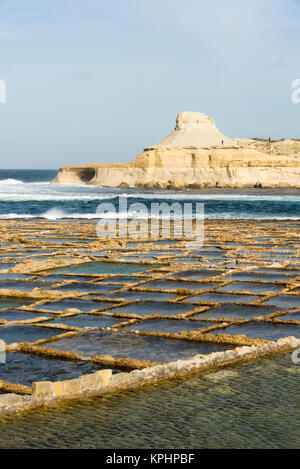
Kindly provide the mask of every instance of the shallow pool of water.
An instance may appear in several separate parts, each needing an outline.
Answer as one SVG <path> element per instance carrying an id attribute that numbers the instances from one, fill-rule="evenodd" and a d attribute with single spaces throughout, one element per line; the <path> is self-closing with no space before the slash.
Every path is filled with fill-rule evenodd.
<path id="1" fill-rule="evenodd" d="M 110 274 L 114 273 L 119 274 L 125 274 L 141 272 L 145 271 L 151 267 L 144 265 L 121 263 L 111 263 L 91 262 L 86 264 L 75 265 L 55 270 L 55 273 L 61 274 L 63 273 L 86 274 Z"/>
<path id="2" fill-rule="evenodd" d="M 299 311 L 291 312 L 287 314 L 282 316 L 278 316 L 277 319 L 279 319 L 283 321 L 291 320 L 295 320 L 300 321 L 300 309 Z"/>
<path id="3" fill-rule="evenodd" d="M 186 270 L 177 272 L 169 276 L 172 277 L 178 278 L 176 277 L 187 278 L 197 280 L 203 279 L 209 277 L 217 276 L 223 273 L 221 270 L 207 269 L 195 269 L 191 270 Z"/>
<path id="4" fill-rule="evenodd" d="M 207 292 L 187 299 L 184 301 L 192 303 L 196 302 L 215 303 L 250 303 L 250 302 L 258 299 L 259 297 L 251 295 L 239 295 L 237 294 L 225 293 Z"/>
<path id="5" fill-rule="evenodd" d="M 6 364 L 0 364 L 0 375 L 3 380 L 13 383 L 18 383 L 30 386 L 35 381 L 56 381 L 72 379 L 84 374 L 92 373 L 101 368 L 85 361 L 79 362 L 74 362 L 59 360 L 45 358 L 16 352 L 17 353 L 6 353 Z"/>
<path id="6" fill-rule="evenodd" d="M 171 293 L 152 292 L 152 291 L 146 292 L 148 291 L 131 291 L 127 290 L 129 291 L 121 291 L 117 293 L 113 293 L 106 295 L 108 297 L 114 299 L 118 299 L 123 298 L 129 301 L 136 300 L 144 300 L 165 301 L 177 298 L 177 294 Z"/>
<path id="7" fill-rule="evenodd" d="M 154 385 L 150 385 L 143 388 L 90 399 L 61 404 L 52 407 L 36 409 L 26 413 L 0 418 L 0 448 L 105 448 L 109 449 L 142 448 L 184 448 L 189 449 L 206 448 L 300 448 L 298 409 L 299 405 L 300 367 L 291 362 L 291 353 L 284 354 L 231 366 L 205 374 L 199 374 Z"/>
<path id="8" fill-rule="evenodd" d="M 55 329 L 51 329 L 49 328 L 20 325 L 9 325 L 5 326 L 0 326 L 0 339 L 4 341 L 8 344 L 16 342 L 21 342 L 25 341 L 30 342 L 34 342 L 41 339 L 44 339 L 61 334 L 62 331 Z"/>
<path id="9" fill-rule="evenodd" d="M 58 316 L 55 320 L 51 321 L 51 324 L 58 324 L 56 323 L 72 326 L 81 327 L 79 328 L 88 327 L 99 327 L 97 328 L 106 327 L 104 328 L 126 321 L 119 318 L 115 318 L 110 316 L 105 316 L 89 314 L 80 314 L 75 316 L 62 318 Z"/>
<path id="10" fill-rule="evenodd" d="M 210 332 L 213 334 L 227 334 L 236 335 L 244 334 L 249 337 L 253 338 L 257 338 L 271 340 L 277 340 L 282 337 L 293 336 L 299 338 L 300 336 L 300 326 L 296 325 L 286 324 L 282 324 L 258 321 L 251 322 L 239 325 L 233 325 L 226 328 Z"/>
<path id="11" fill-rule="evenodd" d="M 0 310 L 6 308 L 18 308 L 24 305 L 26 305 L 32 303 L 32 300 L 27 300 L 23 299 L 19 300 L 15 299 L 9 299 L 1 298 L 0 301 Z"/>
<path id="12" fill-rule="evenodd" d="M 150 315 L 157 314 L 166 316 L 171 315 L 181 314 L 188 311 L 192 311 L 194 308 L 194 306 L 181 303 L 154 302 L 153 302 L 139 301 L 141 302 L 134 303 L 127 306 L 115 308 L 109 311 L 112 313 L 132 313 L 143 316 L 144 315 Z"/>
<path id="13" fill-rule="evenodd" d="M 263 307 L 259 306 L 245 305 L 237 305 L 229 303 L 228 304 L 224 304 L 199 314 L 194 317 L 205 318 L 217 318 L 215 319 L 224 318 L 232 318 L 247 319 L 251 319 L 257 316 L 265 316 L 279 310 L 279 308 L 268 306 Z"/>
<path id="14" fill-rule="evenodd" d="M 218 292 L 222 291 L 226 292 L 233 291 L 248 291 L 251 293 L 277 292 L 283 289 L 285 287 L 282 285 L 278 285 L 271 283 L 262 283 L 248 282 L 243 281 L 239 282 L 233 282 L 223 287 L 217 289 Z"/>
<path id="15" fill-rule="evenodd" d="M 112 305 L 112 303 L 98 301 L 84 300 L 85 299 L 79 300 L 65 299 L 65 300 L 50 302 L 52 303 L 46 303 L 36 308 L 51 311 L 63 311 L 67 309 L 74 308 L 84 312 L 88 312 L 93 310 L 97 310 L 104 309 Z"/>
<path id="16" fill-rule="evenodd" d="M 5 319 L 8 321 L 19 321 L 31 319 L 37 319 L 41 316 L 46 317 L 54 317 L 50 314 L 46 314 L 46 313 L 40 315 L 32 312 L 22 311 L 9 310 L 7 311 L 0 311 L 0 319 Z"/>
<path id="17" fill-rule="evenodd" d="M 180 340 L 148 336 L 141 336 L 128 333 L 91 331 L 72 338 L 62 339 L 51 343 L 51 348 L 71 351 L 88 355 L 110 355 L 114 357 L 127 357 L 144 360 L 167 362 L 182 358 L 190 358 L 197 354 L 206 354 L 229 349 L 232 347 L 211 343 L 191 342 Z"/>
<path id="18" fill-rule="evenodd" d="M 204 321 L 181 320 L 165 319 L 155 319 L 153 320 L 147 320 L 136 323 L 130 326 L 125 326 L 125 329 L 129 330 L 133 330 L 155 332 L 165 332 L 176 333 L 184 331 L 195 331 L 201 328 L 206 328 L 216 324 Z"/>
<path id="19" fill-rule="evenodd" d="M 187 281 L 181 282 L 181 281 L 159 280 L 155 280 L 141 285 L 145 288 L 154 289 L 159 289 L 174 290 L 179 289 L 200 290 L 205 289 L 205 284 L 203 283 L 191 282 Z"/>
<path id="20" fill-rule="evenodd" d="M 273 305 L 282 307 L 291 308 L 296 307 L 300 307 L 300 296 L 298 295 L 294 295 L 290 294 L 292 295 L 280 295 L 272 298 L 264 302 L 268 305 Z"/>

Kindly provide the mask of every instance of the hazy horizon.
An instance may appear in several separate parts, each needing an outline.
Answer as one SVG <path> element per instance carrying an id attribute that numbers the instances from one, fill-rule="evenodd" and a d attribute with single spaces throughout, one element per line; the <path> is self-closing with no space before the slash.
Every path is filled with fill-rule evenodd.
<path id="1" fill-rule="evenodd" d="M 299 124 L 300 104 L 294 104 L 291 99 L 291 82 L 300 77 L 298 62 L 299 50 L 300 2 L 296 0 L 230 0 L 224 3 L 219 0 L 210 1 L 188 0 L 183 4 L 178 0 L 151 1 L 137 0 L 64 0 L 27 0 L 0 0 L 0 48 L 1 58 L 0 79 L 6 82 L 6 104 L 0 103 L 1 143 L 0 169 L 56 169 L 61 166 L 91 163 L 109 163 L 130 161 L 148 146 L 155 144 L 173 130 L 178 112 L 194 110 L 205 113 L 214 119 L 219 130 L 230 138 L 299 138 Z"/>

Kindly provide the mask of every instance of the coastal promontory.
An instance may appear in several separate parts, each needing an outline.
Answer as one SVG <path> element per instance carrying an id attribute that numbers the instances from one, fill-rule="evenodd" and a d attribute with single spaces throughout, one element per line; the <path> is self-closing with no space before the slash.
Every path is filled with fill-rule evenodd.
<path id="1" fill-rule="evenodd" d="M 177 115 L 175 129 L 167 136 L 156 144 L 145 149 L 129 163 L 86 164 L 73 166 L 64 166 L 60 168 L 52 183 L 84 183 L 98 186 L 127 188 L 132 187 L 182 189 L 187 188 L 194 189 L 210 187 L 229 187 L 236 188 L 259 187 L 293 187 L 300 188 L 300 140 L 279 140 L 247 139 L 229 138 L 221 133 L 217 128 L 213 119 L 200 112 L 182 112 Z"/>

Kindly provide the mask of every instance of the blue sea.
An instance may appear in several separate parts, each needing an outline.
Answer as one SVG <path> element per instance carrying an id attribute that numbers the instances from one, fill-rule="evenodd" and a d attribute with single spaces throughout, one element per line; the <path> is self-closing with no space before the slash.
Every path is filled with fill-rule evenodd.
<path id="1" fill-rule="evenodd" d="M 55 184 L 51 183 L 56 174 L 56 170 L 0 170 L 0 219 L 47 219 L 51 220 L 66 219 L 90 219 L 99 218 L 97 211 L 98 205 L 103 202 L 112 204 L 118 211 L 120 196 L 127 199 L 129 210 L 132 203 L 141 202 L 150 207 L 151 203 L 164 202 L 170 203 L 178 202 L 203 203 L 205 218 L 226 219 L 257 219 L 262 220 L 281 219 L 300 220 L 300 191 L 296 189 L 249 189 L 245 190 L 221 189 L 214 189 L 183 191 L 104 188 L 80 184 Z"/>

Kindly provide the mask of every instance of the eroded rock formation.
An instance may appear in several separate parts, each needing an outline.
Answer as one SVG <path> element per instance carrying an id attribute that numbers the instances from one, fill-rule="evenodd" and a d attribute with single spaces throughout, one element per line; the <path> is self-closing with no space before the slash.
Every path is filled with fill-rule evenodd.
<path id="1" fill-rule="evenodd" d="M 80 166 L 67 166 L 60 168 L 56 177 L 52 182 L 59 183 L 85 183 L 108 187 L 122 187 L 171 188 L 175 189 L 213 187 L 300 187 L 300 142 L 296 140 L 269 141 L 256 139 L 231 139 L 222 134 L 216 127 L 213 119 L 199 112 L 183 112 L 178 114 L 174 131 L 158 143 L 147 148 L 130 163 L 120 164 L 88 164 Z"/>

